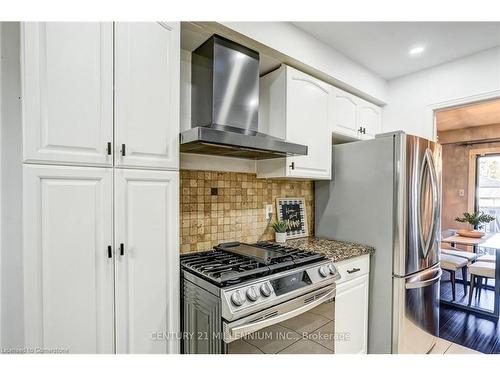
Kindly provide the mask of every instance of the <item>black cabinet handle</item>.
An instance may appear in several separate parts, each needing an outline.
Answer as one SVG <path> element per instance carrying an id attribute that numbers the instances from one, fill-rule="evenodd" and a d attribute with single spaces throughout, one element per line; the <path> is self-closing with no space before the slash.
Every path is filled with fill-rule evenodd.
<path id="1" fill-rule="evenodd" d="M 363 129 L 361 126 L 360 126 L 358 130 L 359 133 L 362 133 Z"/>
<path id="2" fill-rule="evenodd" d="M 366 134 L 366 128 L 363 127 L 363 134 Z"/>
<path id="3" fill-rule="evenodd" d="M 124 244 L 122 243 L 120 243 L 120 255 L 123 256 L 124 254 Z"/>
<path id="4" fill-rule="evenodd" d="M 360 271 L 360 268 L 354 268 L 350 270 L 347 270 L 347 273 L 350 274 Z"/>
<path id="5" fill-rule="evenodd" d="M 295 167 L 295 163 L 293 161 L 290 165 L 290 167 L 293 171 Z"/>
<path id="6" fill-rule="evenodd" d="M 121 155 L 124 156 L 126 155 L 126 148 L 125 144 L 122 144 L 121 147 Z"/>
<path id="7" fill-rule="evenodd" d="M 108 142 L 107 145 L 107 154 L 110 155 L 112 154 L 112 146 L 111 142 Z"/>
<path id="8" fill-rule="evenodd" d="M 108 246 L 107 248 L 108 258 L 112 258 L 112 246 Z"/>

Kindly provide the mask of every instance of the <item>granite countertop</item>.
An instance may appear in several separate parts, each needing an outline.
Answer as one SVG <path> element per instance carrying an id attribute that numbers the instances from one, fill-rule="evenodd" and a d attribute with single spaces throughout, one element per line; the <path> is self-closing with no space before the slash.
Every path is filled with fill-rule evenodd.
<path id="1" fill-rule="evenodd" d="M 304 238 L 290 239 L 286 241 L 286 246 L 295 247 L 304 250 L 312 251 L 323 254 L 335 262 L 337 262 L 368 254 L 372 254 L 376 251 L 373 247 L 365 245 L 349 242 L 325 239 L 313 237 L 306 237 Z"/>

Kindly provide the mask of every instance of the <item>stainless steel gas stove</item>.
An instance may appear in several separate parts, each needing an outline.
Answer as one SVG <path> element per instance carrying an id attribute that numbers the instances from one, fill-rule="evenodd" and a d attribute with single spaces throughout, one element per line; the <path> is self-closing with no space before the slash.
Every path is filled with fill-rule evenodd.
<path id="1" fill-rule="evenodd" d="M 181 255 L 182 285 L 182 304 L 183 353 L 334 353 L 334 310 L 335 282 L 340 277 L 333 263 L 320 254 L 265 242 L 246 244 L 235 242 L 218 245 L 211 251 Z"/>

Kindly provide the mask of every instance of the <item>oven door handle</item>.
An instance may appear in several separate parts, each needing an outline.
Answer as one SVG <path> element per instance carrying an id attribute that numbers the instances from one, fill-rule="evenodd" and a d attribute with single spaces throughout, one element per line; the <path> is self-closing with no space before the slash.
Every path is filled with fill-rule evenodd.
<path id="1" fill-rule="evenodd" d="M 297 316 L 306 312 L 334 297 L 335 297 L 336 290 L 334 286 L 333 288 L 329 289 L 327 293 L 318 298 L 313 301 L 295 309 L 273 317 L 264 320 L 238 326 L 230 328 L 229 331 L 230 337 L 233 338 L 237 337 L 239 338 L 256 331 L 274 324 L 276 324 Z"/>

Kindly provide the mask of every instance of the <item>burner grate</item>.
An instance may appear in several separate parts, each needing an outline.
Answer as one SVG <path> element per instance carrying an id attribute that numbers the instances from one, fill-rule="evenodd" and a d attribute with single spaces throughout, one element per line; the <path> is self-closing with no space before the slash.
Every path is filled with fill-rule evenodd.
<path id="1" fill-rule="evenodd" d="M 325 258 L 324 256 L 316 253 L 267 242 L 260 242 L 252 245 L 235 243 L 218 245 L 212 251 L 184 254 L 181 257 L 181 266 L 186 269 L 220 286 L 232 285 L 251 278 L 256 278 L 299 266 L 308 263 L 321 260 Z M 231 251 L 231 248 L 238 248 L 241 244 L 243 249 L 248 248 L 257 248 L 270 250 L 272 253 L 272 257 L 264 260 L 259 260 L 252 256 L 244 253 Z"/>

